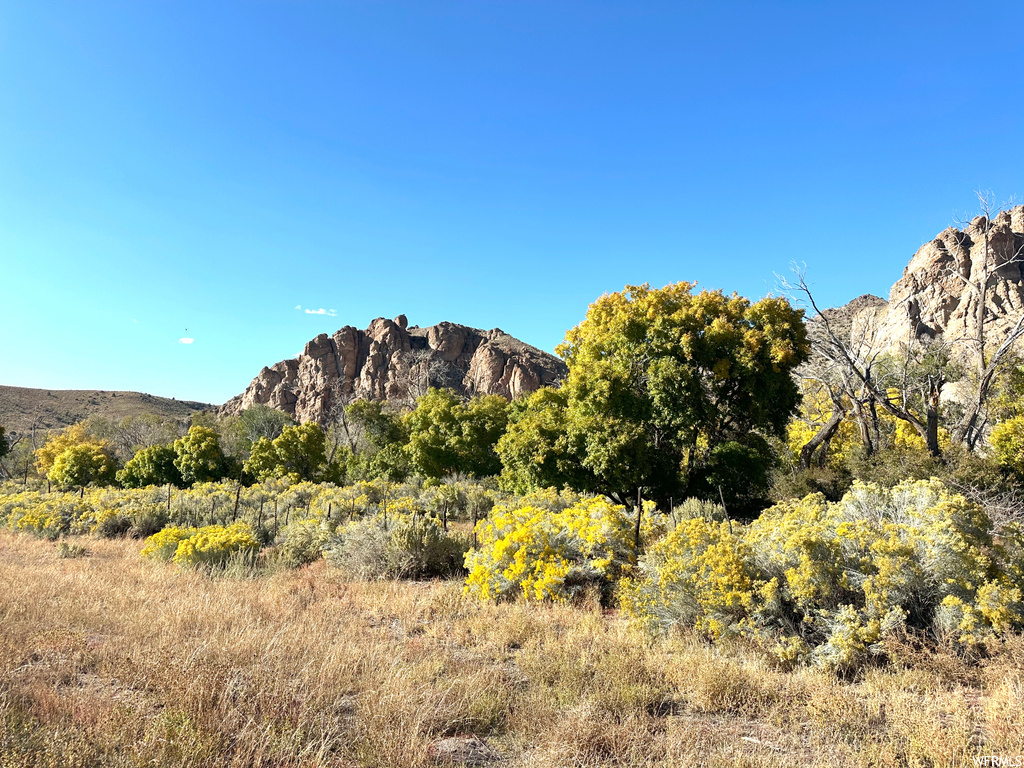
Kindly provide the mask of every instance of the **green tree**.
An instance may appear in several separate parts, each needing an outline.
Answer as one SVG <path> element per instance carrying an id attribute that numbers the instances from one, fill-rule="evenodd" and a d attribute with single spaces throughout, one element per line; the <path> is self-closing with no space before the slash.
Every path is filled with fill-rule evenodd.
<path id="1" fill-rule="evenodd" d="M 252 446 L 249 460 L 245 463 L 245 470 L 260 480 L 286 476 L 298 481 L 319 481 L 327 464 L 326 437 L 321 427 L 313 421 L 299 426 L 285 426 L 278 437 L 272 440 L 260 436 Z"/>
<path id="2" fill-rule="evenodd" d="M 412 472 L 413 468 L 408 447 L 394 443 L 382 447 L 370 460 L 370 474 L 375 477 L 380 478 L 390 483 L 404 482 Z"/>
<path id="3" fill-rule="evenodd" d="M 478 477 L 497 475 L 501 470 L 501 462 L 496 451 L 497 442 L 505 433 L 508 424 L 509 402 L 497 395 L 487 395 L 473 398 L 461 408 L 459 414 L 462 430 L 462 438 L 460 442 L 462 470 Z"/>
<path id="4" fill-rule="evenodd" d="M 416 409 L 409 414 L 406 421 L 409 431 L 409 453 L 414 466 L 427 477 L 439 478 L 459 472 L 480 476 L 497 474 L 502 466 L 494 448 L 508 425 L 508 403 L 499 396 L 480 396 L 465 404 L 451 391 L 431 388 L 427 394 L 418 399 Z"/>
<path id="5" fill-rule="evenodd" d="M 117 474 L 117 480 L 124 488 L 139 488 L 148 486 L 172 484 L 180 487 L 183 482 L 181 473 L 175 464 L 177 456 L 173 445 L 155 445 L 138 450 L 134 455 Z"/>
<path id="6" fill-rule="evenodd" d="M 108 441 L 95 438 L 82 422 L 70 426 L 51 437 L 42 447 L 35 451 L 36 467 L 40 474 L 45 476 L 60 489 L 91 484 L 105 485 L 113 482 L 117 464 L 112 445 Z"/>
<path id="7" fill-rule="evenodd" d="M 116 463 L 109 446 L 96 442 L 86 442 L 69 446 L 56 456 L 47 475 L 48 479 L 58 488 L 65 489 L 77 486 L 85 486 L 90 484 L 109 485 L 115 480 Z"/>
<path id="8" fill-rule="evenodd" d="M 0 459 L 7 455 L 10 450 L 10 444 L 5 434 L 4 426 L 0 425 Z"/>
<path id="9" fill-rule="evenodd" d="M 459 470 L 459 457 L 458 443 L 461 439 L 462 432 L 457 410 L 462 402 L 452 391 L 432 388 L 426 394 L 418 398 L 416 407 L 407 417 L 406 421 L 409 431 L 409 451 L 414 466 L 423 474 L 429 477 L 440 478 Z"/>
<path id="10" fill-rule="evenodd" d="M 583 322 L 569 331 L 559 350 L 571 370 L 560 395 L 535 395 L 517 412 L 501 451 L 511 482 L 560 478 L 562 485 L 603 494 L 620 503 L 631 504 L 640 488 L 646 496 L 666 501 L 686 495 L 718 496 L 741 502 L 764 492 L 770 453 L 765 436 L 781 436 L 799 401 L 799 390 L 790 373 L 810 352 L 801 313 L 782 298 L 769 297 L 754 304 L 735 294 L 727 298 L 721 291 L 693 292 L 694 284 L 682 282 L 660 289 L 628 285 L 623 292 L 603 296 L 591 305 Z"/>
<path id="11" fill-rule="evenodd" d="M 544 387 L 510 404 L 508 428 L 495 447 L 502 466 L 500 484 L 503 489 L 521 495 L 540 488 L 555 487 L 583 488 L 588 486 L 593 478 L 580 467 L 580 457 L 570 449 L 566 435 L 568 428 L 568 390 Z"/>
<path id="12" fill-rule="evenodd" d="M 218 480 L 225 476 L 227 469 L 227 463 L 220 445 L 218 433 L 209 427 L 193 425 L 185 436 L 175 441 L 173 445 L 176 456 L 173 463 L 180 473 L 184 486 L 190 486 L 198 482 L 208 482 Z"/>
<path id="13" fill-rule="evenodd" d="M 353 450 L 376 451 L 393 444 L 404 444 L 408 439 L 408 433 L 398 414 L 388 409 L 387 403 L 380 401 L 358 400 L 345 407 L 348 427 L 352 433 Z"/>

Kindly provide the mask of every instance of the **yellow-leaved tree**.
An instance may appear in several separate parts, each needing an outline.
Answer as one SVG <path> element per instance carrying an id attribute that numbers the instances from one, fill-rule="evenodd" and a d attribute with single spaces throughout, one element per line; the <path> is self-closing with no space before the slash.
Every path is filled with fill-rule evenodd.
<path id="1" fill-rule="evenodd" d="M 620 504 L 633 504 L 639 488 L 644 496 L 668 502 L 670 497 L 723 495 L 730 503 L 741 504 L 764 494 L 771 454 L 766 437 L 782 435 L 800 399 L 791 373 L 810 353 L 801 313 L 784 299 L 771 297 L 755 302 L 719 291 L 694 292 L 695 283 L 679 282 L 656 290 L 644 284 L 603 296 L 591 305 L 583 322 L 569 331 L 558 351 L 568 363 L 569 375 L 560 391 L 542 390 L 512 410 L 509 428 L 498 444 L 508 486 L 520 489 L 557 485 L 603 494 Z"/>
<path id="2" fill-rule="evenodd" d="M 60 489 L 92 484 L 107 485 L 114 482 L 117 467 L 112 446 L 108 441 L 94 439 L 83 424 L 75 424 L 55 435 L 36 451 L 36 469 Z"/>

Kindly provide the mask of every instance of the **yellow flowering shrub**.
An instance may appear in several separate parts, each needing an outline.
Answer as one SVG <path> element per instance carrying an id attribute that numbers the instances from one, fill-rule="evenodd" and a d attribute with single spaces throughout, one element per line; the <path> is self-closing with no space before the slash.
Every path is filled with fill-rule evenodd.
<path id="1" fill-rule="evenodd" d="M 63 535 L 85 532 L 82 521 L 91 511 L 91 507 L 76 494 L 53 493 L 47 494 L 35 491 L 25 491 L 5 496 L 0 499 L 0 522 L 4 522 L 12 529 L 28 532 L 43 538 L 54 540 Z"/>
<path id="2" fill-rule="evenodd" d="M 672 532 L 653 546 L 642 560 L 640 578 L 623 580 L 619 590 L 620 603 L 627 614 L 638 618 L 650 628 L 680 624 L 691 625 L 715 639 L 740 631 L 758 598 L 757 590 L 760 586 L 749 564 L 750 555 L 743 540 L 731 531 L 729 523 L 709 521 L 703 518 L 692 518 L 679 522 Z"/>
<path id="3" fill-rule="evenodd" d="M 477 524 L 478 548 L 466 555 L 466 566 L 469 572 L 465 591 L 484 599 L 513 599 L 521 596 L 529 600 L 568 601 L 590 587 L 598 587 L 605 598 L 609 597 L 614 583 L 633 557 L 633 521 L 625 509 L 600 498 L 584 498 L 562 508 L 556 496 L 545 499 L 551 506 L 518 505 L 496 506 L 489 517 Z"/>
<path id="4" fill-rule="evenodd" d="M 246 523 L 236 523 L 228 526 L 214 525 L 193 529 L 174 527 L 166 528 L 148 538 L 141 554 L 145 557 L 172 561 L 178 565 L 222 567 L 226 565 L 233 556 L 254 556 L 260 546 Z"/>
<path id="5" fill-rule="evenodd" d="M 904 625 L 969 644 L 1024 626 L 1024 537 L 1019 526 L 1007 526 L 996 535 L 984 509 L 949 491 L 937 479 L 903 483 L 891 489 L 857 482 L 841 501 L 829 504 L 820 493 L 775 505 L 747 526 L 709 523 L 699 519 L 686 521 L 643 556 L 635 579 L 624 582 L 620 594 L 624 611 L 645 627 L 663 630 L 676 625 L 693 626 L 711 638 L 740 634 L 754 639 L 785 662 L 803 661 L 838 671 L 853 669 L 881 650 L 881 640 Z"/>
<path id="6" fill-rule="evenodd" d="M 993 428 L 990 440 L 994 455 L 1000 466 L 1006 471 L 1014 474 L 1019 478 L 1024 477 L 1024 415 L 1016 415 L 999 423 Z"/>
<path id="7" fill-rule="evenodd" d="M 144 557 L 168 561 L 174 557 L 179 543 L 190 537 L 198 529 L 169 526 L 145 539 L 145 545 L 140 554 Z"/>

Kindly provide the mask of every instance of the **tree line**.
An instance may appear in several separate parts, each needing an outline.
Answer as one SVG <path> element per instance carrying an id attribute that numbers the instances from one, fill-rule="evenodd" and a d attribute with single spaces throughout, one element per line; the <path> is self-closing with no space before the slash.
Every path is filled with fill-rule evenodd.
<path id="1" fill-rule="evenodd" d="M 60 489 L 113 484 L 129 487 L 170 484 L 180 487 L 227 478 L 247 485 L 273 478 L 342 484 L 375 479 L 397 482 L 414 475 L 437 479 L 451 476 L 494 477 L 501 488 L 518 493 L 549 487 L 599 494 L 627 507 L 649 498 L 665 508 L 684 498 L 710 499 L 742 514 L 752 513 L 776 499 L 818 490 L 838 499 L 856 476 L 880 482 L 885 465 L 899 465 L 893 481 L 941 474 L 941 465 L 967 466 L 966 473 L 1004 483 L 1024 474 L 1024 413 L 1016 404 L 1024 387 L 1024 374 L 1007 343 L 966 365 L 955 362 L 946 347 L 920 342 L 902 352 L 883 352 L 855 339 L 846 342 L 821 312 L 810 325 L 791 299 L 777 295 L 756 302 L 682 281 L 659 289 L 636 285 L 598 299 L 557 350 L 567 363 L 569 375 L 559 386 L 542 388 L 511 403 L 495 395 L 462 399 L 449 390 L 429 389 L 409 409 L 387 402 L 358 400 L 332 410 L 325 424 L 295 424 L 285 413 L 257 405 L 234 417 L 197 413 L 187 425 L 134 416 L 117 423 L 95 418 L 53 435 L 29 456 L 23 445 L 20 466 Z M 972 386 L 965 406 L 939 405 L 936 389 L 957 378 Z M 798 285 L 816 311 L 812 294 L 802 280 Z M 0 457 L 10 448 L 0 430 Z"/>

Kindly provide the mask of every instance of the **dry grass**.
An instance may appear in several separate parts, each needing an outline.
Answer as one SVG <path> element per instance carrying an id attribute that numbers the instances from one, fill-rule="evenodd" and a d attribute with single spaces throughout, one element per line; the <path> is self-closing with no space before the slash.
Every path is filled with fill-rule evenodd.
<path id="1" fill-rule="evenodd" d="M 257 578 L 214 578 L 139 559 L 139 542 L 89 539 L 86 557 L 59 558 L 54 544 L 0 530 L 0 764 L 2 768 L 37 766 L 417 766 L 432 764 L 439 740 L 476 734 L 509 766 L 884 766 L 965 766 L 975 754 L 1024 754 L 1024 640 L 1012 638 L 988 660 L 970 666 L 907 649 L 905 662 L 848 684 L 810 670 L 778 671 L 742 648 L 714 649 L 689 636 L 651 645 L 634 636 L 620 619 L 596 608 L 477 604 L 462 597 L 459 583 L 345 583 L 325 563 Z"/>

